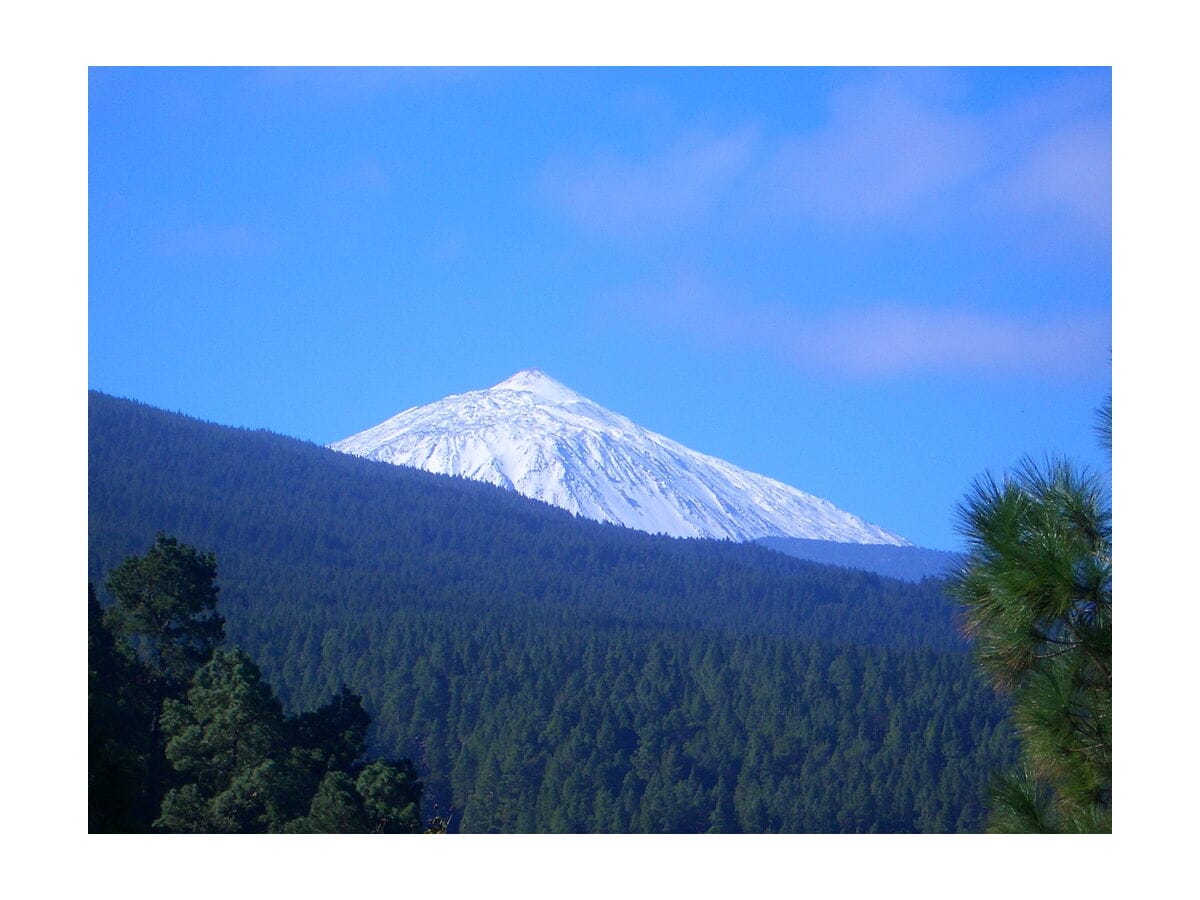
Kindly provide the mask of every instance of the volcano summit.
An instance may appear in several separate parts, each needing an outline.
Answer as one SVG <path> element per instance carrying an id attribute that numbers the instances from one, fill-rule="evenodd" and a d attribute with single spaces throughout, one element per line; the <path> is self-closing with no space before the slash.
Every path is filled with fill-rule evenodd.
<path id="1" fill-rule="evenodd" d="M 807 493 L 681 445 L 587 399 L 537 369 L 523 370 L 489 389 L 449 396 L 432 404 L 411 408 L 373 427 L 329 445 L 332 449 L 366 458 L 493 483 L 594 520 L 616 523 L 643 531 L 681 537 L 727 538 L 738 541 L 783 536 L 849 543 L 909 546 L 909 542 Z"/>

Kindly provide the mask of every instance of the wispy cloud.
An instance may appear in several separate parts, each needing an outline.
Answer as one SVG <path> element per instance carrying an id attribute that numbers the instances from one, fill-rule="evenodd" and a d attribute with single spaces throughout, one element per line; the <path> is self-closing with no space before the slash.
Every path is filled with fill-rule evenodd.
<path id="1" fill-rule="evenodd" d="M 1081 227 L 1105 231 L 1111 226 L 1111 124 L 1107 121 L 1093 118 L 1054 129 L 1032 141 L 1027 151 L 992 189 L 996 204 L 1016 212 L 1047 212 L 1064 216 Z"/>
<path id="2" fill-rule="evenodd" d="M 763 176 L 782 205 L 798 213 L 843 224 L 868 224 L 914 212 L 917 206 L 966 181 L 984 168 L 987 160 L 987 142 L 983 127 L 968 117 L 938 109 L 922 101 L 895 81 L 884 79 L 870 85 L 848 87 L 833 95 L 830 118 L 824 126 L 783 140 Z"/>
<path id="3" fill-rule="evenodd" d="M 794 213 L 824 222 L 850 226 L 871 226 L 885 221 L 930 223 L 939 219 L 951 225 L 1000 217 L 1012 223 L 1024 216 L 1058 216 L 1056 224 L 1085 229 L 1092 234 L 1109 226 L 1111 198 L 1111 119 L 1097 77 L 1073 76 L 1037 95 L 1009 105 L 975 111 L 949 101 L 946 94 L 922 91 L 904 74 L 884 73 L 873 83 L 848 86 L 832 95 L 829 118 L 823 126 L 784 141 L 764 176 Z"/>
<path id="4" fill-rule="evenodd" d="M 546 181 L 559 205 L 575 221 L 592 229 L 636 238 L 652 228 L 717 221 L 729 211 L 719 200 L 741 208 L 743 222 L 756 217 L 773 228 L 806 223 L 852 230 L 881 226 L 959 229 L 965 224 L 1000 225 L 1019 235 L 1024 219 L 1057 216 L 1053 226 L 1083 229 L 1091 236 L 1108 228 L 1111 191 L 1111 118 L 1103 79 L 1094 73 L 1068 77 L 1038 95 L 996 106 L 966 104 L 956 90 L 929 88 L 936 76 L 919 78 L 905 71 L 882 70 L 869 80 L 857 79 L 832 92 L 823 116 L 812 126 L 778 134 L 751 127 L 681 139 L 667 151 L 650 154 L 611 154 L 601 159 L 560 158 L 547 168 Z"/>
<path id="5" fill-rule="evenodd" d="M 904 304 L 872 304 L 820 314 L 807 313 L 790 304 L 747 304 L 743 299 L 736 303 L 693 273 L 682 273 L 662 283 L 640 286 L 613 294 L 609 299 L 623 315 L 712 347 L 763 352 L 799 369 L 829 376 L 855 378 L 890 378 L 929 374 L 984 377 L 1017 375 L 1045 378 L 1089 377 L 1106 368 L 1111 348 L 1111 315 L 1106 311 L 1062 312 L 1050 315 L 1004 315 L 962 307 L 949 308 Z"/>
<path id="6" fill-rule="evenodd" d="M 743 129 L 722 135 L 688 136 L 658 155 L 639 159 L 608 156 L 574 164 L 560 160 L 549 166 L 544 175 L 544 187 L 578 224 L 594 229 L 636 235 L 651 229 L 668 228 L 696 220 L 711 210 L 732 182 L 750 164 L 757 142 L 753 129 Z"/>
<path id="7" fill-rule="evenodd" d="M 792 345 L 783 349 L 797 362 L 812 360 L 828 370 L 856 376 L 897 376 L 921 373 L 984 375 L 1027 375 L 1060 378 L 1090 375 L 1105 368 L 1111 345 L 1111 320 L 1106 311 L 1042 316 L 1006 316 L 970 310 L 890 306 L 877 306 L 836 314 L 805 329 L 800 322 L 786 337 Z"/>

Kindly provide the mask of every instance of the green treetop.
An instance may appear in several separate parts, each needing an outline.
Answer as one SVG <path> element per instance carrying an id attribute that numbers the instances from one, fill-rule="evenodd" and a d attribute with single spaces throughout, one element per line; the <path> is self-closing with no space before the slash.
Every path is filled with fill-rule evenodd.
<path id="1" fill-rule="evenodd" d="M 1028 460 L 998 482 L 989 476 L 978 480 L 960 507 L 961 529 L 969 543 L 969 558 L 950 589 L 965 608 L 967 633 L 974 639 L 979 662 L 998 688 L 1011 693 L 1014 724 L 1022 743 L 1023 761 L 1018 770 L 999 779 L 992 794 L 991 831 L 1111 831 L 1112 666 L 1111 661 L 1112 545 L 1110 503 L 1101 479 L 1061 460 L 1039 466 Z M 1111 436 L 1111 406 L 1102 413 L 1102 437 Z"/>
<path id="2" fill-rule="evenodd" d="M 173 693 L 180 694 L 197 669 L 208 661 L 214 650 L 224 640 L 224 619 L 215 610 L 219 590 L 216 584 L 216 561 L 213 553 L 201 553 L 160 532 L 150 550 L 142 556 L 129 557 L 109 574 L 105 587 L 116 602 L 105 613 L 105 622 L 119 638 L 130 641 L 138 647 L 155 676 Z"/>

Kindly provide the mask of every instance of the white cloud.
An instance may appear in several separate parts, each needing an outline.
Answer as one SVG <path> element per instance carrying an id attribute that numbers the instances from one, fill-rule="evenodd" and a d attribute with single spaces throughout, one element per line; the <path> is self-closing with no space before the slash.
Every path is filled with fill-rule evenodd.
<path id="1" fill-rule="evenodd" d="M 611 155 L 597 160 L 561 159 L 547 169 L 545 183 L 566 214 L 587 228 L 634 237 L 681 224 L 715 224 L 729 214 L 773 228 L 804 223 L 853 230 L 886 226 L 955 229 L 971 226 L 999 227 L 1022 241 L 1032 223 L 1057 230 L 1069 225 L 1091 240 L 1108 225 L 1111 196 L 1111 118 L 1103 79 L 1090 72 L 1070 74 L 1036 94 L 995 106 L 966 105 L 952 79 L 915 75 L 907 70 L 882 70 L 869 81 L 851 82 L 831 94 L 826 119 L 811 127 L 772 134 L 764 127 L 681 139 L 667 151 L 652 155 Z"/>
<path id="2" fill-rule="evenodd" d="M 694 273 L 678 273 L 666 282 L 640 286 L 609 297 L 623 315 L 714 347 L 763 352 L 801 370 L 838 377 L 887 378 L 931 374 L 981 377 L 1018 375 L 1053 379 L 1091 376 L 1107 367 L 1111 349 L 1111 315 L 1107 310 L 1063 312 L 1052 315 L 1003 315 L 964 307 L 943 308 L 906 304 L 877 304 L 819 314 L 809 313 L 787 303 L 761 304 L 735 303 Z"/>
<path id="3" fill-rule="evenodd" d="M 987 141 L 980 124 L 965 116 L 951 114 L 921 102 L 898 83 L 884 79 L 872 85 L 847 88 L 834 95 L 831 117 L 825 126 L 784 140 L 765 175 L 783 206 L 799 214 L 844 224 L 861 224 L 911 214 L 918 205 L 980 173 L 987 161 Z"/>
<path id="4" fill-rule="evenodd" d="M 899 376 L 923 373 L 979 375 L 1073 377 L 1091 374 L 1106 366 L 1111 346 L 1111 316 L 1106 312 L 1066 313 L 1051 317 L 1000 315 L 971 310 L 891 306 L 877 306 L 840 313 L 794 331 L 785 338 L 791 346 L 781 348 L 796 361 L 853 376 Z"/>
<path id="5" fill-rule="evenodd" d="M 1009 173 L 995 186 L 996 202 L 1019 213 L 1045 211 L 1064 215 L 1077 224 L 1106 231 L 1111 225 L 1111 173 L 1112 169 L 1111 126 L 1108 121 L 1093 118 L 1064 125 L 1038 137 Z"/>

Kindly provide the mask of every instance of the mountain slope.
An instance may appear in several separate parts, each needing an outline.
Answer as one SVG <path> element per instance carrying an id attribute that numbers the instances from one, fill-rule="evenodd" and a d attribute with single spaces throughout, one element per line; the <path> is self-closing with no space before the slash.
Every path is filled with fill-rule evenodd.
<path id="1" fill-rule="evenodd" d="M 490 389 L 451 396 L 429 405 L 409 409 L 371 428 L 330 445 L 332 449 L 362 457 L 495 484 L 591 519 L 669 536 L 722 538 L 743 541 L 772 535 L 864 544 L 908 545 L 906 540 L 868 523 L 822 499 L 679 444 L 585 398 L 535 368 L 520 372 Z"/>
<path id="2" fill-rule="evenodd" d="M 89 578 L 101 590 L 105 574 L 128 554 L 144 553 L 159 529 L 218 556 L 221 612 L 230 641 L 253 655 L 289 710 L 312 708 L 346 685 L 361 695 L 374 720 L 372 754 L 413 758 L 427 787 L 428 808 L 450 814 L 455 831 L 962 831 L 980 828 L 987 775 L 1014 760 L 1003 707 L 977 672 L 938 583 L 911 584 L 794 559 L 753 544 L 675 539 L 583 519 L 491 485 L 365 460 L 267 432 L 219 426 L 125 400 L 89 393 Z"/>
<path id="3" fill-rule="evenodd" d="M 755 543 L 797 558 L 825 564 L 868 571 L 893 578 L 916 582 L 928 577 L 945 577 L 961 564 L 963 557 L 956 553 L 912 546 L 852 544 L 784 537 L 759 538 Z"/>
<path id="4" fill-rule="evenodd" d="M 89 576 L 100 586 L 105 571 L 144 547 L 161 528 L 184 541 L 215 552 L 221 563 L 222 605 L 233 629 L 255 627 L 248 607 L 266 602 L 296 609 L 327 604 L 364 616 L 382 605 L 452 606 L 456 609 L 610 621 L 798 635 L 808 638 L 893 646 L 962 647 L 948 602 L 938 590 L 800 561 L 751 544 L 675 539 L 590 521 L 490 485 L 365 460 L 269 432 L 230 428 L 89 392 Z"/>

